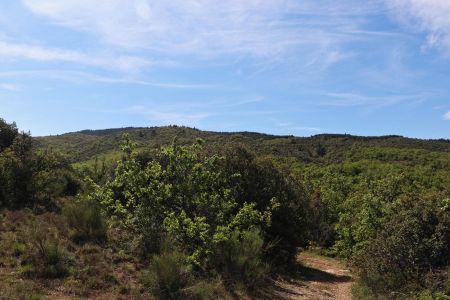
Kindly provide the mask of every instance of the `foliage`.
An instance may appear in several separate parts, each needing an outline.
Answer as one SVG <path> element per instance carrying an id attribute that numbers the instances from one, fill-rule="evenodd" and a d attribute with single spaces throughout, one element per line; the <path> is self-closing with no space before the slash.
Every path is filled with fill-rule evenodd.
<path id="1" fill-rule="evenodd" d="M 248 287 L 252 287 L 261 279 L 267 276 L 270 270 L 268 265 L 263 261 L 264 249 L 264 241 L 261 236 L 259 230 L 255 229 L 242 232 L 234 231 L 229 239 L 221 243 L 217 248 L 214 254 L 214 264 L 216 269 L 230 282 L 240 283 Z"/>
<path id="2" fill-rule="evenodd" d="M 160 299 L 185 299 L 186 295 L 185 288 L 192 282 L 193 278 L 191 268 L 187 261 L 187 257 L 181 253 L 174 251 L 176 252 L 168 252 L 153 256 L 150 267 L 143 273 L 142 280 L 146 286 L 150 289 L 152 293 Z"/>
<path id="3" fill-rule="evenodd" d="M 100 204 L 90 201 L 80 201 L 78 202 L 66 204 L 63 209 L 63 214 L 67 220 L 68 224 L 75 230 L 73 237 L 74 241 L 104 241 L 106 238 L 107 227 L 106 222 L 102 214 Z"/>
<path id="4" fill-rule="evenodd" d="M 34 208 L 43 207 L 49 209 L 55 208 L 57 198 L 66 195 L 73 195 L 77 193 L 80 186 L 67 161 L 61 154 L 53 151 L 35 151 L 32 146 L 32 139 L 28 134 L 22 133 L 18 133 L 15 124 L 9 125 L 9 130 L 5 128 L 5 123 L 0 119 L 1 134 L 0 149 L 0 208 L 17 209 L 27 207 Z"/>
<path id="5" fill-rule="evenodd" d="M 68 263 L 69 263 L 64 249 L 61 245 L 57 233 L 48 228 L 40 226 L 39 222 L 34 224 L 36 225 L 28 229 L 27 239 L 30 245 L 28 248 L 27 258 L 23 270 L 26 275 L 51 278 L 57 278 L 66 276 L 69 272 Z"/>
<path id="6" fill-rule="evenodd" d="M 103 203 L 108 213 L 126 226 L 140 235 L 143 241 L 146 251 L 157 253 L 164 238 L 169 237 L 176 246 L 188 253 L 189 261 L 200 268 L 207 268 L 216 245 L 228 239 L 233 231 L 241 231 L 255 227 L 270 225 L 272 206 L 259 211 L 254 203 L 237 203 L 233 196 L 232 187 L 221 169 L 223 158 L 215 156 L 200 157 L 200 145 L 179 146 L 174 143 L 169 147 L 164 147 L 155 159 L 142 168 L 136 158 L 133 143 L 127 138 L 122 145 L 124 156 L 117 166 L 114 179 L 101 186 L 94 184 L 90 198 Z"/>
<path id="7" fill-rule="evenodd" d="M 364 251 L 357 257 L 357 262 L 363 271 L 363 277 L 373 289 L 385 292 L 390 289 L 397 288 L 413 283 L 420 287 L 425 287 L 439 290 L 446 288 L 445 283 L 447 268 L 450 262 L 450 254 L 448 250 L 450 246 L 450 216 L 449 211 L 444 209 L 441 195 L 431 195 L 427 197 L 407 197 L 396 203 L 387 217 L 385 223 L 379 233 L 364 247 Z M 438 271 L 444 271 L 444 284 L 436 283 Z"/>
<path id="8" fill-rule="evenodd" d="M 347 135 L 319 135 L 310 137 L 276 136 L 248 132 L 218 133 L 177 126 L 89 131 L 32 139 L 28 134 L 19 132 L 16 125 L 0 119 L 0 209 L 15 210 L 7 213 L 10 229 L 0 229 L 2 261 L 0 267 L 15 266 L 30 277 L 21 277 L 29 283 L 36 277 L 66 277 L 67 284 L 83 297 L 89 296 L 89 291 L 113 286 L 124 277 L 130 278 L 143 265 L 148 265 L 143 281 L 160 298 L 212 299 L 229 297 L 224 288 L 252 287 L 268 272 L 292 262 L 299 248 L 309 244 L 325 248 L 324 252 L 343 257 L 361 272 L 361 282 L 354 288 L 358 295 L 375 298 L 407 297 L 421 299 L 444 299 L 449 293 L 449 272 L 450 142 L 446 140 L 418 140 L 396 136 L 374 137 L 358 137 Z M 31 208 L 38 218 L 61 219 L 56 231 L 36 226 L 28 220 L 15 220 L 24 212 L 23 208 Z M 142 291 L 131 282 L 120 283 L 122 295 L 131 296 L 131 290 Z M 24 239 L 14 236 L 24 228 L 41 228 L 39 233 L 28 229 Z M 58 214 L 45 214 L 49 209 L 58 213 L 61 202 L 69 203 L 62 208 L 64 219 Z M 122 144 L 122 152 L 116 150 L 124 132 L 130 135 Z M 78 195 L 81 201 L 69 202 L 62 197 Z M 112 276 L 110 271 L 121 265 L 119 276 Z M 30 288 L 26 293 L 40 294 L 39 288 Z M 106 241 L 106 219 L 111 233 Z M 76 259 L 73 266 L 68 258 L 69 253 Z M 73 243 L 90 240 L 104 243 Z M 142 255 L 136 257 L 136 248 Z M 171 248 L 162 247 L 168 242 Z"/>
<path id="9" fill-rule="evenodd" d="M 15 139 L 19 133 L 16 124 L 14 123 L 8 124 L 4 119 L 0 118 L 0 152 L 9 147 L 12 145 Z"/>
<path id="10" fill-rule="evenodd" d="M 262 232 L 266 245 L 270 244 L 265 254 L 272 260 L 276 260 L 279 263 L 290 263 L 297 253 L 297 247 L 306 246 L 307 230 L 308 197 L 300 184 L 290 177 L 283 175 L 268 159 L 258 159 L 244 147 L 240 145 L 233 145 L 224 149 L 225 160 L 224 171 L 234 188 L 234 197 L 240 205 L 249 201 L 253 202 L 258 210 L 263 211 L 271 208 L 271 224 Z"/>
<path id="11" fill-rule="evenodd" d="M 360 251 L 364 251 L 364 248 L 375 236 L 382 226 L 383 219 L 389 211 L 391 205 L 401 194 L 401 177 L 388 177 L 376 181 L 364 182 L 361 188 L 361 192 L 356 192 L 347 198 L 340 206 L 339 220 L 336 226 L 336 232 L 338 237 L 334 246 L 338 254 L 345 257 L 351 257 L 358 254 Z"/>
<path id="12" fill-rule="evenodd" d="M 33 161 L 30 156 L 31 144 L 31 140 L 28 135 L 22 134 L 24 135 L 17 135 L 10 147 L 3 150 L 0 154 L 0 207 L 19 208 L 27 205 L 30 201 L 30 197 L 33 193 Z"/>
<path id="13" fill-rule="evenodd" d="M 222 281 L 218 280 L 198 280 L 190 286 L 185 289 L 186 299 L 204 300 L 217 299 L 226 300 L 230 300 L 234 298 L 230 294 L 226 289 Z"/>
<path id="14" fill-rule="evenodd" d="M 422 154 L 431 152 L 440 153 L 448 153 L 450 149 L 450 142 L 446 140 L 423 140 L 406 138 L 399 136 L 363 137 L 349 135 L 325 134 L 308 137 L 279 136 L 250 132 L 238 132 L 232 133 L 203 131 L 193 128 L 181 126 L 166 126 L 162 127 L 136 128 L 123 128 L 100 130 L 88 130 L 60 135 L 36 138 L 35 141 L 39 149 L 46 149 L 50 148 L 59 150 L 66 154 L 70 154 L 72 162 L 92 162 L 97 157 L 101 156 L 113 161 L 120 155 L 117 151 L 117 146 L 124 134 L 128 134 L 132 140 L 137 141 L 139 149 L 154 149 L 164 145 L 169 145 L 174 137 L 178 137 L 178 144 L 187 145 L 194 143 L 198 138 L 205 140 L 206 144 L 216 148 L 221 148 L 225 145 L 232 143 L 240 143 L 253 150 L 259 156 L 273 155 L 271 156 L 294 158 L 303 162 L 325 162 L 330 163 L 341 162 L 354 156 L 354 160 L 361 160 L 361 156 L 367 157 L 367 152 L 372 152 L 370 160 L 381 159 L 393 161 L 397 159 L 402 160 L 405 150 L 415 149 L 417 156 L 427 157 Z M 391 154 L 386 154 L 384 149 L 392 149 Z"/>
<path id="15" fill-rule="evenodd" d="M 190 299 L 194 300 L 221 299 L 232 299 L 221 280 L 215 279 L 203 279 L 196 277 L 191 265 L 188 261 L 188 257 L 180 252 L 172 250 L 164 249 L 162 253 L 154 255 L 148 268 L 141 273 L 141 280 L 148 289 L 159 299 Z"/>

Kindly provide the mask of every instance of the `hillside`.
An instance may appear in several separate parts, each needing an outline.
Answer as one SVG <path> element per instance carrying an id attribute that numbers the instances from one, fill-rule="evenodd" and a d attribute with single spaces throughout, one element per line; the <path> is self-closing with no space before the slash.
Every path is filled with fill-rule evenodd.
<path id="1" fill-rule="evenodd" d="M 367 137 L 331 134 L 307 137 L 279 136 L 248 132 L 230 133 L 211 132 L 183 127 L 126 128 L 76 132 L 55 136 L 33 138 L 0 118 L 0 241 L 0 299 L 195 299 L 349 299 L 351 292 L 356 299 L 446 299 L 450 294 L 449 276 L 450 254 L 450 141 L 409 139 L 399 136 Z"/>
<path id="2" fill-rule="evenodd" d="M 335 134 L 324 134 L 307 137 L 281 136 L 250 132 L 221 132 L 203 131 L 193 128 L 173 126 L 165 127 L 131 128 L 125 128 L 98 130 L 87 130 L 59 135 L 33 138 L 36 146 L 42 149 L 51 148 L 67 154 L 71 162 L 75 163 L 87 161 L 96 157 L 115 154 L 119 151 L 118 146 L 124 134 L 128 134 L 132 140 L 138 143 L 138 147 L 153 148 L 169 144 L 176 137 L 179 144 L 184 145 L 189 144 L 200 138 L 206 141 L 209 146 L 221 146 L 228 143 L 244 144 L 252 151 L 259 155 L 270 155 L 294 158 L 303 162 L 339 162 L 363 148 L 386 148 L 410 150 L 422 150 L 445 153 L 450 152 L 450 140 L 441 139 L 437 140 L 426 140 L 407 138 L 394 135 L 390 136 L 370 137 Z"/>

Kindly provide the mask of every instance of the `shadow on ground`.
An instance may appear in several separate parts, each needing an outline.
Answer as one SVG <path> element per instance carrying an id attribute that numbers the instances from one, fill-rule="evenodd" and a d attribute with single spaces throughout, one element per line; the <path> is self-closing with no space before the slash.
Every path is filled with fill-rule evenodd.
<path id="1" fill-rule="evenodd" d="M 271 279 L 266 280 L 264 287 L 257 290 L 251 295 L 256 299 L 269 299 L 284 300 L 288 297 L 301 297 L 306 295 L 302 293 L 301 287 L 307 286 L 309 282 L 313 282 L 330 283 L 330 284 L 348 282 L 352 281 L 352 277 L 345 275 L 336 275 L 314 268 L 302 265 L 297 262 L 287 273 L 277 274 Z M 290 288 L 290 286 L 295 286 L 299 288 Z"/>

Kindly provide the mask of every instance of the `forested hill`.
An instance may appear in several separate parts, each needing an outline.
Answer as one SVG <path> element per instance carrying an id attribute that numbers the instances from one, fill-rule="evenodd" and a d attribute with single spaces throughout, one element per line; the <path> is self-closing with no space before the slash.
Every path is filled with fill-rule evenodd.
<path id="1" fill-rule="evenodd" d="M 184 127 L 127 128 L 77 132 L 54 136 L 33 138 L 0 118 L 0 269 L 0 275 L 5 274 L 5 280 L 0 280 L 0 299 L 43 299 L 32 295 L 49 295 L 49 299 L 95 298 L 116 299 L 139 297 L 161 299 L 285 299 L 277 291 L 294 289 L 298 295 L 308 293 L 307 278 L 326 274 L 326 282 L 332 283 L 333 296 L 342 294 L 336 289 L 344 289 L 346 300 L 352 290 L 354 299 L 447 299 L 450 294 L 450 141 L 410 139 L 398 136 L 366 137 L 330 134 L 307 137 L 279 136 L 247 132 L 233 133 L 210 132 Z M 341 258 L 349 262 L 357 276 L 354 284 L 347 275 L 333 277 L 329 270 L 342 268 L 324 258 L 320 264 L 308 264 L 308 257 L 317 263 L 317 253 Z M 315 286 L 310 299 L 322 299 L 327 286 Z M 312 249 L 309 256 L 298 249 Z"/>
<path id="2" fill-rule="evenodd" d="M 245 145 L 254 152 L 260 155 L 270 155 L 286 157 L 292 157 L 305 162 L 321 161 L 336 162 L 357 156 L 360 160 L 359 154 L 364 149 L 371 148 L 371 159 L 403 160 L 399 149 L 404 149 L 419 154 L 424 151 L 443 152 L 450 152 L 450 140 L 441 139 L 437 140 L 426 140 L 407 138 L 397 135 L 374 137 L 355 136 L 344 134 L 322 134 L 309 137 L 280 136 L 249 132 L 219 132 L 203 131 L 192 128 L 176 126 L 166 126 L 164 127 L 134 128 L 123 128 L 99 130 L 87 130 L 54 136 L 38 137 L 34 139 L 38 148 L 44 149 L 51 148 L 66 153 L 72 162 L 83 162 L 99 156 L 114 156 L 119 150 L 118 146 L 124 134 L 128 134 L 134 141 L 138 143 L 138 147 L 152 148 L 171 143 L 176 136 L 178 144 L 189 144 L 199 138 L 205 140 L 208 145 L 221 145 L 229 143 L 237 143 Z"/>

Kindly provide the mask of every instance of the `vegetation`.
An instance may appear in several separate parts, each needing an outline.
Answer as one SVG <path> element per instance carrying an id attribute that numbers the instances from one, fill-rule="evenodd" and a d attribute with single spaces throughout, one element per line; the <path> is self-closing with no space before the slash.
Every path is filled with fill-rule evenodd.
<path id="1" fill-rule="evenodd" d="M 62 212 L 66 219 L 69 226 L 73 228 L 74 233 L 72 235 L 73 240 L 81 242 L 90 240 L 91 241 L 103 241 L 106 239 L 107 231 L 107 226 L 106 221 L 101 211 L 101 207 L 98 202 L 90 201 L 77 201 L 79 202 L 69 203 L 64 206 Z"/>
<path id="2" fill-rule="evenodd" d="M 406 138 L 399 136 L 369 137 L 360 137 L 348 135 L 323 134 L 310 137 L 278 136 L 248 132 L 222 133 L 203 131 L 192 128 L 177 126 L 169 126 L 165 127 L 133 128 L 98 130 L 89 130 L 61 135 L 35 138 L 34 142 L 37 148 L 58 150 L 68 155 L 71 162 L 76 163 L 89 161 L 92 165 L 96 157 L 99 159 L 104 158 L 110 161 L 114 161 L 121 157 L 118 146 L 124 134 L 128 134 L 131 140 L 137 143 L 137 148 L 144 151 L 151 149 L 156 149 L 161 146 L 170 144 L 175 136 L 179 145 L 191 145 L 199 138 L 204 140 L 207 147 L 220 148 L 224 145 L 231 143 L 245 145 L 259 156 L 273 155 L 279 157 L 289 157 L 304 162 L 340 162 L 353 156 L 365 157 L 369 159 L 390 159 L 388 152 L 379 154 L 375 152 L 368 157 L 367 151 L 361 156 L 360 149 L 375 148 L 383 150 L 387 148 L 402 155 L 404 149 L 408 152 L 423 153 L 433 152 L 444 153 L 450 151 L 450 140 L 425 140 Z"/>
<path id="3" fill-rule="evenodd" d="M 92 297 L 101 292 L 103 296 L 123 299 L 154 297 L 161 299 L 230 299 L 252 294 L 272 276 L 292 267 L 299 251 L 308 247 L 319 248 L 322 253 L 344 259 L 358 271 L 359 281 L 353 291 L 362 298 L 386 298 L 447 299 L 450 295 L 449 273 L 450 247 L 450 140 L 425 141 L 392 136 L 374 138 L 343 135 L 321 135 L 308 138 L 281 137 L 251 133 L 213 133 L 184 127 L 132 128 L 90 131 L 34 139 L 18 130 L 16 126 L 0 119 L 0 283 L 0 289 L 5 297 L 38 299 L 51 291 L 54 296 Z"/>

